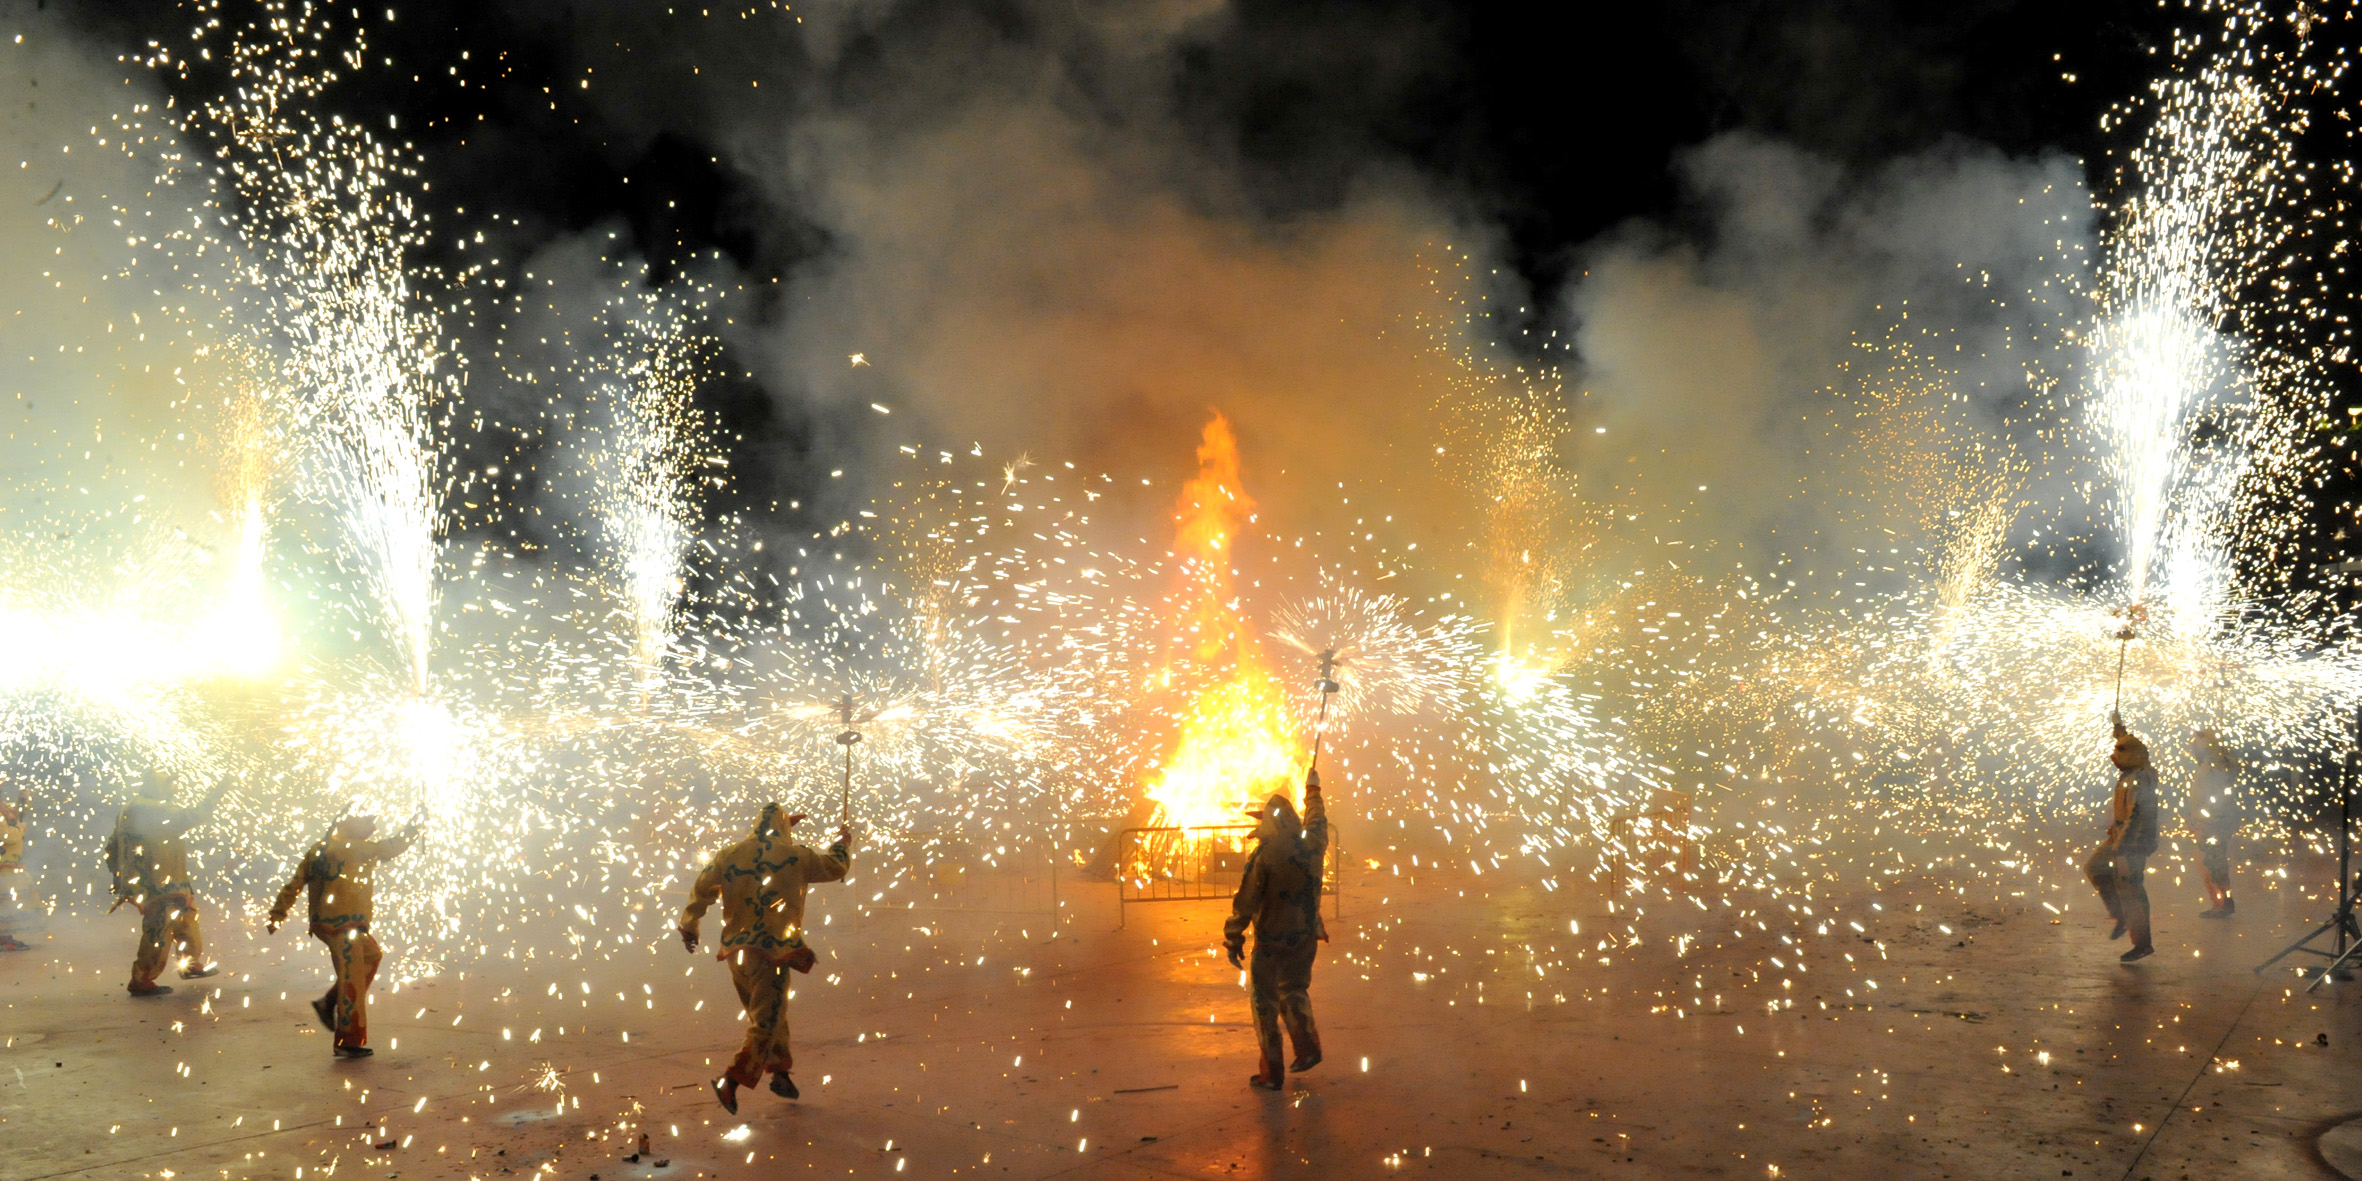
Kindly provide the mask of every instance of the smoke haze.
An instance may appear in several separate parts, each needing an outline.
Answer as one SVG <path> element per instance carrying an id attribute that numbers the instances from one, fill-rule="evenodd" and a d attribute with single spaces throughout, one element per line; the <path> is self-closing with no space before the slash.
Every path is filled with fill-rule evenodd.
<path id="1" fill-rule="evenodd" d="M 483 85 L 520 69 L 575 82 L 567 99 L 597 127 L 578 136 L 633 188 L 660 191 L 681 222 L 562 226 L 539 206 L 444 208 L 437 221 L 480 231 L 517 285 L 555 308 L 597 307 L 622 274 L 733 291 L 711 325 L 770 403 L 770 436 L 749 435 L 734 471 L 747 482 L 780 465 L 849 472 L 854 481 L 797 476 L 838 514 L 879 491 L 854 480 L 903 442 L 1065 460 L 1121 475 L 1178 476 L 1206 413 L 1220 408 L 1238 425 L 1250 487 L 1282 523 L 1317 527 L 1344 481 L 1426 515 L 1406 536 L 1467 529 L 1499 490 L 1428 460 L 1462 403 L 1468 362 L 1496 382 L 1557 367 L 1566 413 L 1552 456 L 1579 500 L 1620 515 L 1625 534 L 1787 554 L 1854 542 L 1832 526 L 1879 516 L 1858 491 L 1815 476 L 1863 458 L 1853 417 L 1872 354 L 1905 341 L 1960 399 L 1954 424 L 2008 446 L 2057 421 L 2027 380 L 2058 377 L 2060 324 L 2074 315 L 2093 231 L 2079 164 L 2060 153 L 2016 155 L 1964 140 L 1905 148 L 1926 138 L 1835 89 L 1814 102 L 1852 112 L 1830 155 L 1738 130 L 1679 151 L 1670 170 L 1676 206 L 1573 247 L 1564 286 L 1529 292 L 1514 268 L 1503 196 L 1410 151 L 1405 112 L 1463 85 L 1447 60 L 1465 29 L 1407 6 L 1363 22 L 1194 1 L 1140 7 L 863 2 L 720 19 L 614 4 L 500 6 L 485 42 L 412 67 Z M 527 104 L 509 98 L 508 119 L 475 120 L 428 143 L 438 192 L 469 193 L 539 150 Z M 468 397 L 524 420 L 548 394 L 513 388 L 548 309 L 518 305 L 502 367 L 475 366 Z M 92 111 L 9 119 L 23 159 L 98 124 L 123 70 L 90 67 L 79 92 Z M 98 339 L 105 327 L 62 322 L 59 300 L 27 339 Z M 29 232 L 9 237 L 13 274 L 53 267 Z M 1572 169 L 1614 112 L 1563 129 Z M 46 189 L 34 169 L 9 181 L 20 214 Z M 2069 471 L 2027 499 L 2058 505 L 2084 473 Z M 1142 493 L 1138 515 L 1162 516 L 1166 496 Z M 121 192 L 144 180 L 136 166 L 107 183 Z M 1651 185 L 1651 177 L 1601 176 L 1598 185 Z M 691 250 L 695 228 L 730 250 Z"/>
<path id="2" fill-rule="evenodd" d="M 1586 271 L 1565 296 L 1583 424 L 1596 438 L 1577 465 L 1585 485 L 1619 505 L 1638 506 L 1689 544 L 1749 546 L 1761 559 L 1861 543 L 1835 531 L 1841 518 L 1876 527 L 1897 523 L 1850 503 L 1921 491 L 1881 486 L 1890 477 L 1861 446 L 1885 423 L 1867 414 L 1875 397 L 1897 397 L 1998 454 L 2058 422 L 2057 406 L 2033 387 L 2068 366 L 2063 330 L 2083 309 L 2079 288 L 2089 267 L 2094 225 L 2076 164 L 2057 155 L 2021 160 L 1965 143 L 1855 171 L 1791 146 L 1734 133 L 1685 152 L 1677 163 L 1691 216 L 1685 223 L 1634 223 L 1590 247 Z M 1888 369 L 1907 355 L 1920 380 L 1901 383 Z"/>

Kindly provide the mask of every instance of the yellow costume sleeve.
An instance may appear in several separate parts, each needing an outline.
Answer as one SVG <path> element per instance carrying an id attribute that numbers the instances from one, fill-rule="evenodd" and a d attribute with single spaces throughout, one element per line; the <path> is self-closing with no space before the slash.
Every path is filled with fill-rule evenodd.
<path id="1" fill-rule="evenodd" d="M 292 877 L 282 889 L 271 911 L 272 921 L 282 921 L 286 919 L 296 898 L 308 883 L 312 858 L 307 851 Z"/>
<path id="2" fill-rule="evenodd" d="M 722 874 L 718 858 L 705 867 L 692 886 L 689 901 L 682 911 L 677 926 L 687 932 L 697 930 L 705 913 L 722 893 Z"/>

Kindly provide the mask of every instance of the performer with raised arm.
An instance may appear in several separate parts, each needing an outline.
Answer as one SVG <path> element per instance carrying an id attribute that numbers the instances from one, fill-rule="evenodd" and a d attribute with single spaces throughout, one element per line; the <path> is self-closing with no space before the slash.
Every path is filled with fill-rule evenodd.
<path id="1" fill-rule="evenodd" d="M 1273 794 L 1262 808 L 1249 813 L 1258 817 L 1257 842 L 1245 869 L 1224 934 L 1232 966 L 1247 966 L 1251 990 L 1251 1008 L 1260 1050 L 1260 1068 L 1249 1084 L 1264 1089 L 1281 1090 L 1286 1071 L 1305 1072 L 1322 1061 L 1322 1051 L 1309 1000 L 1309 986 L 1318 944 L 1329 939 L 1319 908 L 1329 834 L 1317 769 L 1306 776 L 1302 821 L 1284 792 Z M 1296 1058 L 1282 1067 L 1281 1025 L 1283 1021 Z M 1250 926 L 1255 934 L 1251 963 L 1245 963 L 1245 942 Z"/>
<path id="2" fill-rule="evenodd" d="M 339 1058 L 364 1058 L 374 1054 L 367 1044 L 366 997 L 382 959 L 382 950 L 369 932 L 374 910 L 374 876 L 377 865 L 407 850 L 416 838 L 421 822 L 414 818 L 400 833 L 376 841 L 376 817 L 362 815 L 340 818 L 320 842 L 307 852 L 272 907 L 266 929 L 275 932 L 286 919 L 299 891 L 307 896 L 309 931 L 328 948 L 335 977 L 329 990 L 311 1003 L 317 1017 L 334 1035 L 333 1053 Z"/>
<path id="3" fill-rule="evenodd" d="M 725 919 L 717 957 L 727 961 L 748 1021 L 747 1035 L 728 1069 L 711 1085 L 719 1102 L 734 1115 L 738 1109 L 737 1088 L 756 1084 L 769 1072 L 771 1092 L 791 1100 L 800 1096 L 793 1082 L 787 1006 L 790 970 L 809 974 L 817 959 L 802 937 L 807 885 L 844 879 L 850 867 L 851 823 L 840 826 L 837 839 L 825 852 L 792 841 L 790 830 L 806 816 L 786 814 L 776 802 L 765 804 L 749 836 L 716 854 L 698 876 L 678 921 L 678 932 L 692 954 L 699 948 L 701 919 L 716 900 L 722 903 Z"/>
<path id="4" fill-rule="evenodd" d="M 2158 839 L 2157 792 L 2158 780 L 2144 743 L 2124 726 L 2119 716 L 2114 722 L 2114 744 L 2110 759 L 2119 774 L 2111 802 L 2110 825 L 2106 838 L 2088 860 L 2084 869 L 2115 922 L 2111 939 L 2131 933 L 2134 945 L 2119 958 L 2128 964 L 2153 954 L 2150 905 L 2145 883 L 2146 861 L 2155 851 Z"/>

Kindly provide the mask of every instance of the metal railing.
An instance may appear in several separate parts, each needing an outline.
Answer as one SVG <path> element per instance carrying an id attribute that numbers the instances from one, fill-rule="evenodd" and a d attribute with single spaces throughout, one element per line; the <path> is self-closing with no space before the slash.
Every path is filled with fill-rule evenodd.
<path id="1" fill-rule="evenodd" d="M 1252 851 L 1254 824 L 1208 826 L 1157 826 L 1123 829 L 1116 833 L 1119 928 L 1128 920 L 1128 905 L 1159 902 L 1219 900 L 1234 897 Z M 1342 846 L 1332 822 L 1322 875 L 1320 894 L 1335 900 L 1332 913 L 1341 919 Z"/>

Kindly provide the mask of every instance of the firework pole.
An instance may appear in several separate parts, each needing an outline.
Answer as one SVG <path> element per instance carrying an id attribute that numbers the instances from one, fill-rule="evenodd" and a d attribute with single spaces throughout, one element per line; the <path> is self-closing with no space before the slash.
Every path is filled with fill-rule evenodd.
<path id="1" fill-rule="evenodd" d="M 843 748 L 842 795 L 842 824 L 849 828 L 851 811 L 850 800 L 854 746 L 860 742 L 863 736 L 854 726 L 852 694 L 848 691 L 840 699 L 838 704 L 841 723 L 844 728 L 836 738 L 836 742 Z"/>
<path id="2" fill-rule="evenodd" d="M 1318 655 L 1320 670 L 1316 686 L 1321 695 L 1320 705 L 1316 716 L 1314 747 L 1311 756 L 1310 770 L 1316 771 L 1325 733 L 1325 720 L 1331 699 L 1340 691 L 1340 686 L 1334 678 L 1338 661 L 1334 648 L 1323 650 Z"/>
<path id="3" fill-rule="evenodd" d="M 2145 621 L 2146 613 L 2142 604 L 2134 601 L 2123 611 L 2127 623 L 2115 633 L 2119 643 L 2119 660 L 2115 681 L 2113 714 L 2121 718 L 2121 690 L 2129 641 L 2137 636 L 2136 625 Z"/>

